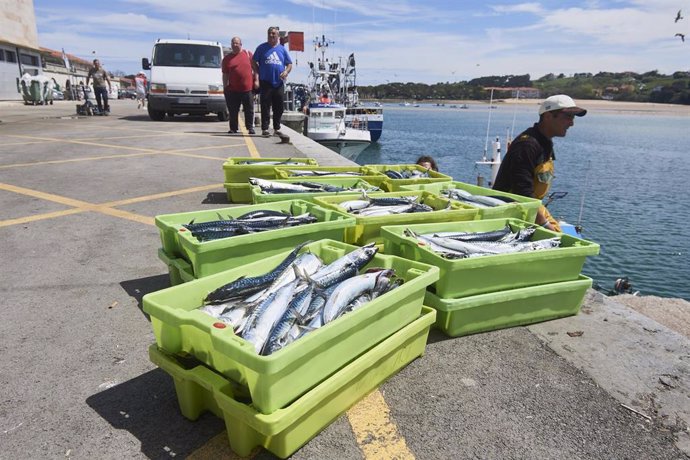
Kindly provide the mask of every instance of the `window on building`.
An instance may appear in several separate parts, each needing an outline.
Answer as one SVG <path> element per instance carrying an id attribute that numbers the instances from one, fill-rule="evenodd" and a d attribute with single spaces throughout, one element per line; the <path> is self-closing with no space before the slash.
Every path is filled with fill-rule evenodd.
<path id="1" fill-rule="evenodd" d="M 5 57 L 7 62 L 15 63 L 17 62 L 16 53 L 13 51 L 5 50 Z"/>
<path id="2" fill-rule="evenodd" d="M 39 60 L 37 56 L 20 53 L 20 59 L 22 64 L 37 67 L 39 64 Z"/>
<path id="3" fill-rule="evenodd" d="M 4 62 L 5 60 L 5 51 L 2 49 L 0 49 L 0 62 Z"/>

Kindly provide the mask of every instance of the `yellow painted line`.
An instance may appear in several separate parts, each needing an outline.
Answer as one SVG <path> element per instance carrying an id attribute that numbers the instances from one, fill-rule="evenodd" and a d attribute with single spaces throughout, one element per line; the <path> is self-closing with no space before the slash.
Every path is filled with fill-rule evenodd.
<path id="1" fill-rule="evenodd" d="M 243 136 L 243 138 L 248 149 L 250 157 L 255 158 L 260 158 L 260 155 L 251 137 L 247 132 L 246 127 L 240 126 Z"/>
<path id="2" fill-rule="evenodd" d="M 217 435 L 207 442 L 201 447 L 186 457 L 189 460 L 215 460 L 220 459 L 229 460 L 250 459 L 255 457 L 260 450 L 259 448 L 255 449 L 248 457 L 240 457 L 230 449 L 227 432 L 224 432 Z"/>
<path id="3" fill-rule="evenodd" d="M 19 225 L 38 221 L 43 220 L 55 218 L 78 213 L 85 212 L 86 210 L 82 208 L 72 208 L 72 209 L 41 214 L 35 215 L 19 218 L 11 219 L 0 221 L 0 227 L 5 227 L 15 225 Z"/>
<path id="4" fill-rule="evenodd" d="M 107 155 L 95 157 L 87 157 L 75 159 L 54 160 L 42 161 L 27 163 L 20 163 L 5 165 L 0 165 L 0 169 L 8 169 L 17 167 L 36 166 L 51 164 L 57 164 L 77 162 L 98 160 L 137 157 L 156 154 L 151 152 L 151 153 L 124 154 L 116 155 Z"/>
<path id="5" fill-rule="evenodd" d="M 221 149 L 228 148 L 237 147 L 241 147 L 245 145 L 243 142 L 238 144 L 228 144 L 211 146 L 197 147 L 190 148 L 184 149 L 176 149 L 163 152 L 165 153 L 176 153 L 191 152 L 203 150 Z"/>
<path id="6" fill-rule="evenodd" d="M 79 200 L 73 199 L 25 188 L 2 183 L 0 183 L 0 190 L 4 190 L 53 202 L 76 208 L 90 208 L 94 206 L 93 204 Z"/>
<path id="7" fill-rule="evenodd" d="M 133 147 L 99 143 L 93 142 L 81 141 L 69 139 L 53 138 L 46 138 L 34 136 L 16 135 L 7 135 L 11 137 L 22 138 L 55 142 L 71 143 L 72 144 L 85 145 L 101 147 L 108 148 L 128 150 L 134 150 L 140 152 L 160 153 L 160 150 L 149 149 L 145 148 Z"/>
<path id="8" fill-rule="evenodd" d="M 126 211 L 111 208 L 103 206 L 96 206 L 91 210 L 98 212 L 114 217 L 117 217 L 144 224 L 149 225 L 155 225 L 155 219 L 152 217 L 144 216 Z"/>
<path id="9" fill-rule="evenodd" d="M 7 143 L 3 143 L 1 147 L 14 146 L 18 146 L 36 144 L 41 144 L 51 142 L 42 140 L 40 141 L 20 142 Z"/>
<path id="10" fill-rule="evenodd" d="M 154 218 L 116 209 L 111 208 L 107 206 L 94 204 L 34 190 L 0 183 L 0 190 L 4 190 L 69 206 L 77 208 L 77 211 L 92 211 L 149 225 L 155 225 Z M 74 214 L 76 210 L 66 210 L 61 212 L 47 213 L 49 217 L 55 217 L 65 215 Z M 23 219 L 12 219 L 11 221 L 0 221 L 0 226 L 8 226 L 7 222 L 14 222 L 11 224 L 25 223 L 25 221 L 19 222 Z M 40 215 L 28 217 L 24 219 L 40 220 Z"/>
<path id="11" fill-rule="evenodd" d="M 124 139 L 142 138 L 153 137 L 160 137 L 167 136 L 171 133 L 165 133 L 161 132 L 161 133 L 134 135 L 113 136 L 105 137 L 76 138 L 72 140 L 81 141 L 103 140 Z"/>
<path id="12" fill-rule="evenodd" d="M 223 184 L 214 184 L 212 185 L 208 185 L 167 192 L 151 195 L 111 202 L 103 203 L 102 206 L 113 207 L 158 199 L 166 198 L 185 194 L 198 192 L 221 188 L 223 187 Z"/>
<path id="13" fill-rule="evenodd" d="M 415 458 L 413 454 L 408 448 L 404 439 L 399 433 L 395 424 L 390 418 L 390 410 L 380 391 L 375 390 L 347 412 L 348 419 L 355 435 L 358 444 L 364 455 L 365 459 L 388 460 L 386 459 L 411 460 Z"/>

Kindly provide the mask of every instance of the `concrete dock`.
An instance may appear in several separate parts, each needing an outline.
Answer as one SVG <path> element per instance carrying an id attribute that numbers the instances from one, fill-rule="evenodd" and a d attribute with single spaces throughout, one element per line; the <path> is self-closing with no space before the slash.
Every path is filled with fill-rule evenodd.
<path id="1" fill-rule="evenodd" d="M 229 450 L 224 422 L 209 413 L 192 423 L 180 414 L 172 379 L 148 360 L 147 349 L 154 340 L 150 322 L 140 306 L 144 295 L 170 286 L 167 267 L 156 257 L 160 242 L 155 215 L 227 207 L 222 165 L 228 157 L 312 157 L 325 166 L 353 164 L 286 127 L 291 143 L 281 143 L 280 138 L 227 134 L 228 125 L 209 116 L 153 122 L 132 100 L 113 101 L 110 117 L 76 117 L 75 102 L 59 101 L 52 106 L 25 106 L 18 102 L 0 102 L 0 291 L 1 295 L 0 348 L 2 363 L 0 374 L 0 459 L 73 458 L 188 458 L 199 459 L 238 458 Z M 453 339 L 432 330 L 425 354 L 386 382 L 295 453 L 294 459 L 466 459 L 678 459 L 690 457 L 690 340 L 683 330 L 640 313 L 591 289 L 578 316 Z M 275 458 L 258 448 L 251 458 Z"/>

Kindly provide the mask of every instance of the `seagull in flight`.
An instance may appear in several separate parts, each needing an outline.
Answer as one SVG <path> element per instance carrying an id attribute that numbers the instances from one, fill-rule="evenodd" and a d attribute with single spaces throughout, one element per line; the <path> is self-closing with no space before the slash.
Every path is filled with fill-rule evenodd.
<path id="1" fill-rule="evenodd" d="M 685 35 L 681 33 L 676 33 L 675 36 L 679 36 L 681 39 L 683 43 L 685 40 Z"/>
<path id="2" fill-rule="evenodd" d="M 683 19 L 685 17 L 681 16 L 681 10 L 678 10 L 677 15 L 675 19 L 675 23 L 679 22 L 678 21 Z"/>

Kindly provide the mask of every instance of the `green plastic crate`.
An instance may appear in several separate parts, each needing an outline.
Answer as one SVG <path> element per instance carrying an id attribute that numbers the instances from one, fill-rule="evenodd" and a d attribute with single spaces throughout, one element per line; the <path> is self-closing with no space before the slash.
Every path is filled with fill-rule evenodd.
<path id="1" fill-rule="evenodd" d="M 187 282 L 195 279 L 191 265 L 187 261 L 169 254 L 165 252 L 163 248 L 158 248 L 158 258 L 169 268 L 170 284 L 173 286 Z"/>
<path id="2" fill-rule="evenodd" d="M 441 196 L 441 190 L 458 189 L 464 190 L 474 195 L 488 196 L 503 196 L 511 198 L 514 202 L 494 207 L 486 208 L 479 208 L 478 218 L 483 219 L 514 218 L 530 222 L 535 222 L 538 209 L 542 204 L 541 200 L 508 193 L 465 183 L 455 181 L 451 182 L 426 184 L 420 184 L 405 186 L 401 186 L 400 189 L 409 191 L 418 190 L 423 190 Z"/>
<path id="3" fill-rule="evenodd" d="M 288 406 L 269 415 L 260 414 L 249 404 L 244 404 L 233 397 L 232 384 L 222 376 L 203 366 L 188 367 L 174 357 L 161 352 L 154 343 L 148 350 L 151 361 L 173 377 L 182 416 L 195 421 L 204 411 L 210 411 L 225 421 L 230 448 L 240 456 L 248 456 L 255 447 L 261 446 L 281 458 L 290 456 L 361 399 L 415 359 L 424 354 L 428 333 L 435 319 L 435 310 L 424 306 L 421 316 L 351 362 Z"/>
<path id="4" fill-rule="evenodd" d="M 241 276 L 254 276 L 271 270 L 287 256 L 288 251 L 250 264 L 146 295 L 143 299 L 143 310 L 149 314 L 158 346 L 170 354 L 188 353 L 242 386 L 260 412 L 270 413 L 288 404 L 359 355 L 419 316 L 426 287 L 438 279 L 438 268 L 393 256 L 377 254 L 368 266 L 391 268 L 405 281 L 403 285 L 375 299 L 362 308 L 347 314 L 268 356 L 257 355 L 252 344 L 234 335 L 232 328 L 216 326 L 218 320 L 196 309 L 209 292 Z M 357 248 L 333 240 L 321 240 L 304 247 L 301 252 L 310 251 L 329 263 Z"/>
<path id="5" fill-rule="evenodd" d="M 156 224 L 160 230 L 165 252 L 172 255 L 178 254 L 190 263 L 195 278 L 200 278 L 232 268 L 241 266 L 287 250 L 291 250 L 300 243 L 310 240 L 325 239 L 344 241 L 346 228 L 353 226 L 356 220 L 346 214 L 302 200 L 290 200 L 257 205 L 243 206 L 156 216 Z M 199 242 L 191 233 L 182 226 L 193 219 L 196 224 L 220 219 L 218 215 L 235 218 L 255 210 L 268 210 L 293 213 L 294 216 L 309 212 L 318 219 L 315 223 L 277 229 L 203 242 Z M 166 241 L 173 239 L 163 235 L 174 234 L 178 247 L 166 247 Z"/>
<path id="6" fill-rule="evenodd" d="M 328 192 L 310 193 L 297 193 L 267 194 L 262 192 L 259 186 L 251 186 L 252 202 L 256 204 L 288 200 L 299 199 L 311 201 L 316 197 L 323 196 L 355 196 L 361 194 L 361 191 Z M 282 179 L 276 180 L 275 182 L 293 183 L 298 182 L 311 182 L 323 184 L 328 184 L 343 187 L 354 187 L 367 189 L 373 187 L 379 187 L 361 178 L 331 178 L 321 177 L 319 178 L 304 178 Z"/>
<path id="7" fill-rule="evenodd" d="M 386 191 L 391 192 L 400 191 L 402 186 L 418 184 L 424 184 L 448 182 L 453 181 L 452 177 L 433 170 L 428 170 L 429 178 L 407 179 L 391 179 L 386 176 L 386 180 L 383 182 L 382 187 Z M 365 165 L 364 168 L 385 175 L 382 171 L 391 170 L 397 171 L 408 170 L 417 170 L 421 172 L 427 171 L 427 169 L 419 165 L 413 164 L 379 164 L 375 165 Z"/>
<path id="8" fill-rule="evenodd" d="M 224 182 L 224 187 L 226 191 L 227 198 L 230 203 L 243 204 L 252 204 L 251 184 L 247 181 L 243 182 L 235 183 Z"/>
<path id="9" fill-rule="evenodd" d="M 450 201 L 451 209 L 445 210 L 449 203 L 449 200 L 427 192 L 419 191 L 410 191 L 408 192 L 374 193 L 367 194 L 371 197 L 405 197 L 412 196 L 419 197 L 418 202 L 428 205 L 437 210 L 432 212 L 408 213 L 385 216 L 372 216 L 368 217 L 347 213 L 339 204 L 357 198 L 350 196 L 333 196 L 315 197 L 314 202 L 324 207 L 342 212 L 349 216 L 355 218 L 355 225 L 347 228 L 345 232 L 345 242 L 352 244 L 363 245 L 373 242 L 382 244 L 381 227 L 388 225 L 417 224 L 435 222 L 466 221 L 475 219 L 478 212 L 476 208 Z"/>
<path id="10" fill-rule="evenodd" d="M 257 163 L 269 161 L 277 161 L 279 162 L 289 160 L 299 163 L 304 166 L 318 166 L 317 160 L 310 158 L 265 158 L 243 157 L 231 157 L 224 162 L 223 167 L 225 177 L 224 182 L 229 183 L 246 183 L 250 177 L 254 177 L 271 180 L 278 178 L 275 172 L 282 168 L 300 168 L 300 165 L 263 165 Z M 239 164 L 246 162 L 250 164 Z"/>
<path id="11" fill-rule="evenodd" d="M 425 303 L 438 311 L 435 326 L 449 336 L 454 337 L 540 322 L 577 314 L 587 290 L 592 284 L 592 280 L 586 276 L 580 275 L 577 280 L 553 283 L 483 294 L 456 299 L 441 298 L 430 292 L 426 292 Z"/>
<path id="12" fill-rule="evenodd" d="M 479 232 L 499 230 L 508 225 L 515 231 L 535 224 L 515 219 L 495 219 L 464 222 L 382 227 L 385 253 L 392 254 L 437 266 L 442 271 L 439 281 L 430 289 L 442 298 L 456 298 L 535 285 L 566 281 L 576 280 L 584 264 L 586 256 L 598 255 L 600 248 L 598 244 L 565 234 L 553 232 L 539 226 L 536 230 L 532 240 L 539 240 L 561 235 L 561 246 L 557 248 L 519 253 L 494 255 L 454 260 L 446 259 L 426 248 L 418 245 L 416 239 L 404 235 L 404 231 L 407 227 L 416 233 L 424 233 L 454 231 Z"/>

